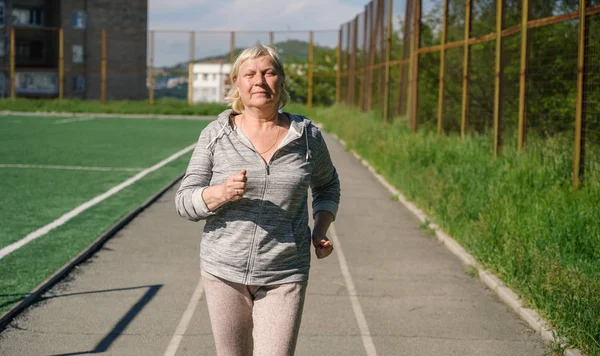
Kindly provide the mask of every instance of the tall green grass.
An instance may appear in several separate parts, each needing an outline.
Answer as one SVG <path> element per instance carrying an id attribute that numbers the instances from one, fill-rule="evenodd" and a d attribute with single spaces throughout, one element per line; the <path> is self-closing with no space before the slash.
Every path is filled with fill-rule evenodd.
<path id="1" fill-rule="evenodd" d="M 532 307 L 539 311 L 572 344 L 590 355 L 600 355 L 600 178 L 600 172 L 597 167 L 587 171 L 586 183 L 577 192 L 572 189 L 572 142 L 561 138 L 545 140 L 530 137 L 526 152 L 521 154 L 507 147 L 497 161 L 492 158 L 492 143 L 488 136 L 470 136 L 463 141 L 455 136 L 440 136 L 432 132 L 410 133 L 404 120 L 387 125 L 374 115 L 360 113 L 347 107 L 335 106 L 317 110 L 313 118 L 324 124 L 326 130 L 335 133 L 347 142 L 349 148 L 355 150 L 410 199 L 414 201 L 446 231 L 454 237 L 487 268 L 493 271 L 522 297 Z"/>
<path id="2" fill-rule="evenodd" d="M 218 114 L 227 108 L 225 104 L 209 103 L 198 104 L 189 106 L 185 100 L 166 98 L 156 100 L 154 105 L 150 105 L 148 101 L 108 101 L 104 105 L 100 101 L 69 99 L 60 100 L 54 99 L 28 99 L 18 98 L 14 100 L 8 99 L 0 99 L 0 110 L 4 110 L 28 112 L 58 112 L 81 113 L 109 113 L 132 114 L 158 114 L 189 115 L 208 115 L 212 116 Z"/>

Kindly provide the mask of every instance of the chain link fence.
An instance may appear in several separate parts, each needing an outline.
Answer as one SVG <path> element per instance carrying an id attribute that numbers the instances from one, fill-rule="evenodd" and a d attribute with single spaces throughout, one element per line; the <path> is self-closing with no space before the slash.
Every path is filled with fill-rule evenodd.
<path id="1" fill-rule="evenodd" d="M 382 111 L 384 120 L 403 119 L 415 131 L 419 128 L 436 130 L 440 133 L 457 134 L 464 138 L 470 132 L 488 135 L 494 143 L 494 158 L 502 147 L 514 147 L 521 151 L 532 138 L 574 142 L 572 152 L 563 152 L 573 163 L 573 172 L 565 172 L 565 177 L 572 177 L 576 188 L 586 172 L 597 175 L 600 150 L 600 41 L 600 0 L 407 0 L 403 1 L 373 0 L 365 7 L 365 11 L 340 27 L 341 69 L 341 88 L 338 100 L 363 110 Z"/>

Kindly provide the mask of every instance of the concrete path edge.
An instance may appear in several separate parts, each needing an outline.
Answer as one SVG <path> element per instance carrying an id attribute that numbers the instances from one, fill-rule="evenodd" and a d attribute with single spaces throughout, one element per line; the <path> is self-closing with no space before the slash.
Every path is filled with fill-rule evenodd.
<path id="1" fill-rule="evenodd" d="M 373 166 L 353 150 L 348 150 L 362 165 L 370 171 L 383 186 L 392 194 L 398 197 L 398 201 L 402 204 L 430 229 L 434 231 L 437 238 L 457 257 L 467 266 L 476 269 L 479 278 L 488 288 L 498 296 L 501 301 L 507 305 L 537 333 L 541 336 L 544 341 L 549 344 L 553 344 L 560 343 L 561 348 L 565 349 L 563 355 L 568 356 L 583 356 L 584 354 L 579 350 L 575 348 L 565 348 L 567 344 L 568 340 L 564 338 L 557 340 L 555 336 L 556 332 L 545 319 L 540 316 L 535 310 L 525 307 L 520 297 L 512 289 L 507 286 L 496 276 L 482 267 L 473 256 L 468 253 L 456 240 L 447 234 L 437 225 L 431 222 L 430 218 L 412 202 L 406 199 L 404 195 L 396 188 L 387 181 L 384 177 L 377 173 Z M 330 133 L 341 145 L 347 149 L 346 142 L 334 134 Z"/>
<path id="2" fill-rule="evenodd" d="M 42 282 L 23 299 L 0 316 L 0 330 L 3 330 L 13 319 L 36 301 L 45 292 L 61 280 L 77 265 L 83 262 L 89 258 L 96 252 L 111 238 L 143 211 L 151 205 L 163 195 L 168 190 L 181 180 L 184 174 L 182 172 L 178 177 L 171 181 L 134 210 L 129 213 L 115 224 L 99 236 L 89 245 L 52 275 Z"/>

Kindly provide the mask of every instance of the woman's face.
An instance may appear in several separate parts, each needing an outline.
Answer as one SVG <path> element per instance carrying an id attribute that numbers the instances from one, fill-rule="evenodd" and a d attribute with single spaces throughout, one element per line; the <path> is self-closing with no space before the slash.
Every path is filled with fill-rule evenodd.
<path id="1" fill-rule="evenodd" d="M 252 107 L 263 108 L 273 106 L 276 111 L 278 109 L 277 105 L 279 100 L 281 86 L 283 79 L 275 69 L 269 56 L 263 56 L 255 59 L 248 59 L 241 64 L 235 84 L 241 99 L 245 107 Z"/>

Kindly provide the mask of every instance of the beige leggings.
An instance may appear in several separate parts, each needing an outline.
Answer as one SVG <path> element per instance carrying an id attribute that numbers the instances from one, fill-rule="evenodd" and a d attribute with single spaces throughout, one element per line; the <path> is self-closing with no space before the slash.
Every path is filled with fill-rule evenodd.
<path id="1" fill-rule="evenodd" d="M 254 356 L 290 356 L 294 355 L 300 325 L 307 283 L 303 282 L 264 286 L 248 286 L 227 281 L 202 271 L 203 280 L 208 309 L 218 356 L 252 356 L 254 351 Z"/>

